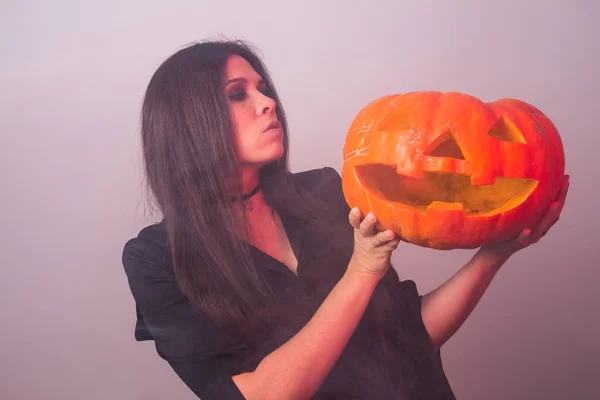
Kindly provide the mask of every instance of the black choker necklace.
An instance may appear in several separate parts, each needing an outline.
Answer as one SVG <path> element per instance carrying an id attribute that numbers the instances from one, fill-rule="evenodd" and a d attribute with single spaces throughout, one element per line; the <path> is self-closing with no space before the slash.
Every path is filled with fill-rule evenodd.
<path id="1" fill-rule="evenodd" d="M 253 206 L 251 198 L 252 197 L 259 192 L 260 188 L 260 184 L 259 184 L 248 194 L 243 195 L 242 199 L 242 203 L 243 207 L 249 210 L 253 210 Z M 232 197 L 232 201 L 235 201 L 239 199 L 235 197 Z"/>

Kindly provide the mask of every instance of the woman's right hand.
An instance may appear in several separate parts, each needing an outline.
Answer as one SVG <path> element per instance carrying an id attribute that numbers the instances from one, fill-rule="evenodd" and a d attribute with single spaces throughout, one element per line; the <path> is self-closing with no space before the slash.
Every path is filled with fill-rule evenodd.
<path id="1" fill-rule="evenodd" d="M 375 214 L 369 213 L 363 220 L 361 211 L 358 207 L 354 207 L 349 214 L 349 221 L 354 229 L 354 250 L 347 270 L 375 276 L 381 278 L 385 275 L 390 265 L 391 254 L 397 247 L 400 241 L 396 234 L 392 230 L 380 231 L 376 228 L 377 220 Z"/>

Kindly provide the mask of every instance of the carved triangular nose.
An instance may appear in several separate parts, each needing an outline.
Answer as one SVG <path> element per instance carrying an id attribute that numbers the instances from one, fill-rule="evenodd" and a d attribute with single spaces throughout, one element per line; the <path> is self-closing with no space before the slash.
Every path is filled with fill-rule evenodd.
<path id="1" fill-rule="evenodd" d="M 459 146 L 456 142 L 451 134 L 447 134 L 443 140 L 429 152 L 426 152 L 425 155 L 436 157 L 453 158 L 463 160 L 465 160 L 465 157 L 461 150 Z"/>

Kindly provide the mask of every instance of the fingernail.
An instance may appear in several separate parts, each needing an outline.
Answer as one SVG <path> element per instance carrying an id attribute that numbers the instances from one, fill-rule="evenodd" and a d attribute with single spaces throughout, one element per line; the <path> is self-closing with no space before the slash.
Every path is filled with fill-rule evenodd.
<path id="1" fill-rule="evenodd" d="M 367 217 L 368 221 L 372 222 L 376 221 L 374 220 L 376 219 L 374 214 L 370 212 Z"/>

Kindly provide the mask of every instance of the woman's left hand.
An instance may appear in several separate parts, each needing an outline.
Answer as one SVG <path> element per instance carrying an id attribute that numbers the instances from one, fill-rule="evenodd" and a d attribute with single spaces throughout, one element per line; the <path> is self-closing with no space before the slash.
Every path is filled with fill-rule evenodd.
<path id="1" fill-rule="evenodd" d="M 555 200 L 549 206 L 543 216 L 534 227 L 525 229 L 516 237 L 507 241 L 485 245 L 481 247 L 480 251 L 494 255 L 506 259 L 516 252 L 533 244 L 538 242 L 541 238 L 545 236 L 549 230 L 558 220 L 564 206 L 569 186 L 569 175 L 565 175 L 561 188 Z"/>

